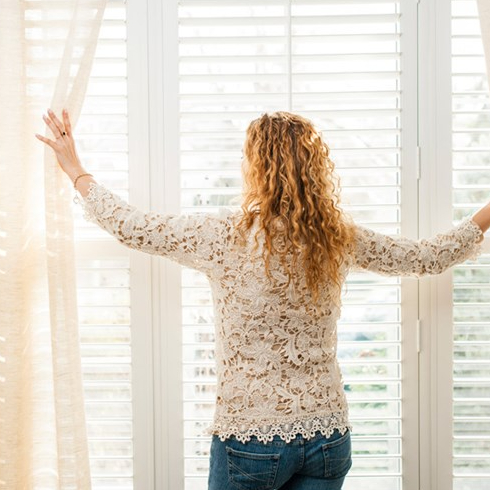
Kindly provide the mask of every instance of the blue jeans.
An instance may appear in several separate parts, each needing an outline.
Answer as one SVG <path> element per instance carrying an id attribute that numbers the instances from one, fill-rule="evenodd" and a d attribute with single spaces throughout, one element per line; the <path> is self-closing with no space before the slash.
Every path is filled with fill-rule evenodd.
<path id="1" fill-rule="evenodd" d="M 350 432 L 348 431 L 343 435 L 336 429 L 331 437 L 327 438 L 318 432 L 314 438 L 306 440 L 301 434 L 287 444 L 276 435 L 272 441 L 267 443 L 259 442 L 255 436 L 244 444 L 232 437 L 222 442 L 215 434 L 212 438 L 210 457 L 210 470 L 207 490 L 341 490 L 344 479 L 352 465 Z"/>

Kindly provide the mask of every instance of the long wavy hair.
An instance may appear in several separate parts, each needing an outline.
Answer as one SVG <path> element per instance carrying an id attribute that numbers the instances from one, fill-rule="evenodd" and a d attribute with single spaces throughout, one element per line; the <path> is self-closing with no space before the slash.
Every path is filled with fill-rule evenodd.
<path id="1" fill-rule="evenodd" d="M 267 275 L 271 280 L 270 261 L 272 255 L 278 256 L 288 278 L 288 285 L 296 280 L 298 269 L 304 271 L 306 283 L 314 301 L 318 300 L 320 286 L 331 280 L 338 288 L 339 294 L 342 287 L 341 267 L 354 241 L 354 227 L 350 218 L 339 207 L 339 181 L 334 171 L 334 165 L 329 156 L 329 148 L 311 121 L 296 114 L 283 111 L 278 111 L 253 120 L 247 128 L 242 169 L 244 181 L 243 199 L 241 207 L 243 214 L 237 225 L 242 240 L 246 239 L 247 234 L 257 218 L 259 221 L 254 243 L 257 249 L 259 232 L 263 232 L 265 236 L 263 255 Z"/>

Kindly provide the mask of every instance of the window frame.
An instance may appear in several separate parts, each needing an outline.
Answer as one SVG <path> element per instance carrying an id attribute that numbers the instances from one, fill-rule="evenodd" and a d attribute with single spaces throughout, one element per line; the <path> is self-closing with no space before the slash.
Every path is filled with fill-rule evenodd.
<path id="1" fill-rule="evenodd" d="M 157 310 L 159 286 L 156 276 L 155 258 L 130 249 L 131 333 L 132 377 L 133 427 L 133 480 L 134 488 L 155 488 L 155 447 L 159 440 L 159 407 L 157 397 L 159 392 L 158 379 L 154 377 L 155 364 L 160 357 L 159 320 Z M 150 141 L 149 120 L 150 67 L 149 60 L 156 57 L 148 51 L 149 43 L 148 27 L 150 15 L 149 6 L 146 2 L 132 2 L 125 0 L 127 10 L 128 124 L 129 192 L 129 202 L 141 209 L 148 210 L 157 207 L 150 200 L 151 165 L 141 165 L 141 162 L 152 162 Z"/>
<path id="2" fill-rule="evenodd" d="M 141 329 L 133 331 L 132 342 L 133 365 L 134 455 L 134 487 L 161 490 L 183 488 L 183 454 L 177 448 L 181 439 L 181 423 L 182 375 L 176 367 L 181 365 L 181 352 L 174 346 L 182 344 L 180 329 L 167 327 L 181 324 L 180 299 L 181 269 L 179 265 L 158 257 L 131 251 L 131 280 L 133 325 L 141 325 Z M 147 2 L 127 2 L 128 14 L 128 88 L 130 197 L 131 203 L 143 209 L 164 213 L 178 213 L 180 198 L 178 160 L 178 127 L 175 120 L 178 109 L 176 94 L 178 89 L 178 72 L 169 68 L 177 65 L 177 3 L 173 1 L 163 2 L 151 0 Z"/>

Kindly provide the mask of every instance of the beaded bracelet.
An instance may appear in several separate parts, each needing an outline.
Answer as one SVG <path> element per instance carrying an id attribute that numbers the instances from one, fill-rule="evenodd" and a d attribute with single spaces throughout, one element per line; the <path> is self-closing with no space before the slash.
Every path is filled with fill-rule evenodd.
<path id="1" fill-rule="evenodd" d="M 83 176 L 93 176 L 92 174 L 88 173 L 84 173 L 79 175 L 78 175 L 74 181 L 74 188 L 76 191 L 76 184 L 78 179 Z"/>

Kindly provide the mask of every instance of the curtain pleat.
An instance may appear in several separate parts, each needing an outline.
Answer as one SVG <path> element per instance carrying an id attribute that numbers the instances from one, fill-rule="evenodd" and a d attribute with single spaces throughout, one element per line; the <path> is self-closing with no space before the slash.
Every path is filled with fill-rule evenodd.
<path id="1" fill-rule="evenodd" d="M 74 193 L 69 180 L 60 169 L 53 151 L 33 136 L 37 132 L 54 139 L 40 117 L 50 106 L 59 117 L 64 106 L 69 110 L 74 128 L 81 110 L 91 70 L 106 0 L 84 0 L 32 1 L 2 0 L 0 10 L 0 489 L 91 489 L 91 484 L 80 357 L 71 201 Z"/>
<path id="2" fill-rule="evenodd" d="M 487 74 L 490 80 L 490 0 L 478 0 L 478 5 L 480 22 L 485 55 L 486 59 Z"/>

